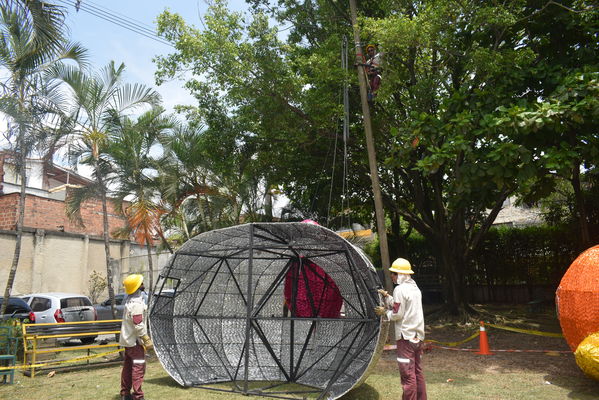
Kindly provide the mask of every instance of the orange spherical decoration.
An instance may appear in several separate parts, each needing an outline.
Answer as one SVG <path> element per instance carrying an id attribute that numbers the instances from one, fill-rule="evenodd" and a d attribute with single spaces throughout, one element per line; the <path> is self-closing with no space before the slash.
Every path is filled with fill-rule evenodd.
<path id="1" fill-rule="evenodd" d="M 556 302 L 560 324 L 565 338 L 573 352 L 575 351 L 582 340 L 591 334 L 599 332 L 599 244 L 580 254 L 565 273 L 556 292 Z"/>

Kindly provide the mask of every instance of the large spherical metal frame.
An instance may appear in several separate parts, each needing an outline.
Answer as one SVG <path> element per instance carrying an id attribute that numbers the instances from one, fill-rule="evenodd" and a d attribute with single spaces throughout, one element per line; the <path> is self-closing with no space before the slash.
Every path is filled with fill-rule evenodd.
<path id="1" fill-rule="evenodd" d="M 253 223 L 202 233 L 184 244 L 172 257 L 160 275 L 150 303 L 150 327 L 157 355 L 165 370 L 181 385 L 282 398 L 296 398 L 312 392 L 319 399 L 336 399 L 364 381 L 370 368 L 376 363 L 386 339 L 386 324 L 372 311 L 380 301 L 377 289 L 382 286 L 374 268 L 361 251 L 330 230 L 320 226 L 302 223 Z M 307 279 L 306 270 L 309 263 L 318 267 L 337 287 L 344 307 L 338 318 L 319 317 L 309 285 L 302 289 L 293 284 L 293 291 L 304 290 L 314 313 L 307 317 L 298 317 L 294 305 L 285 311 L 285 279 L 292 267 Z M 231 381 L 230 385 L 213 385 Z"/>

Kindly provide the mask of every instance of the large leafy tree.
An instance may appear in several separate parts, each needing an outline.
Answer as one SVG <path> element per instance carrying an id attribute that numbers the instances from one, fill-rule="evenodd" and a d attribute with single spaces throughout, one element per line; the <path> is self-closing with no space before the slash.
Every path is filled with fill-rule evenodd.
<path id="1" fill-rule="evenodd" d="M 597 129 L 599 118 L 599 65 L 590 70 L 590 62 L 574 64 L 571 73 L 555 79 L 559 82 L 557 88 L 544 97 L 530 102 L 515 105 L 509 108 L 501 107 L 502 116 L 500 123 L 522 133 L 522 141 L 526 146 L 536 150 L 540 161 L 540 177 L 535 184 L 523 191 L 522 195 L 525 201 L 533 202 L 555 192 L 563 178 L 570 183 L 575 206 L 571 213 L 577 217 L 580 235 L 580 250 L 584 250 L 592 244 L 589 226 L 593 221 L 590 217 L 581 176 L 581 171 L 595 172 L 598 167 L 597 162 L 599 155 L 599 133 Z M 581 71 L 577 65 L 584 65 Z"/>
<path id="2" fill-rule="evenodd" d="M 580 11 L 553 2 L 517 1 L 494 3 L 476 1 L 460 2 L 449 1 L 421 2 L 405 1 L 391 6 L 387 17 L 381 20 L 369 19 L 365 21 L 366 32 L 374 37 L 386 52 L 385 83 L 376 106 L 378 128 L 392 143 L 390 151 L 380 148 L 389 177 L 385 181 L 388 208 L 394 210 L 426 237 L 437 253 L 437 263 L 442 272 L 449 308 L 454 314 L 468 307 L 464 294 L 469 262 L 508 196 L 519 192 L 538 193 L 546 179 L 545 153 L 547 149 L 543 142 L 562 135 L 559 129 L 549 129 L 532 144 L 526 130 L 504 124 L 502 107 L 513 105 L 533 106 L 541 99 L 551 96 L 556 87 L 571 71 L 570 61 L 564 62 L 563 55 L 596 51 L 592 27 L 584 20 L 594 13 L 583 1 L 569 6 L 582 6 Z M 590 62 L 593 57 L 584 57 L 578 62 Z"/>
<path id="3" fill-rule="evenodd" d="M 69 66 L 58 66 L 53 68 L 53 75 L 56 80 L 62 83 L 71 100 L 70 114 L 76 121 L 72 137 L 73 144 L 71 160 L 91 166 L 94 184 L 73 191 L 67 200 L 67 211 L 70 216 L 80 220 L 81 206 L 85 200 L 92 198 L 101 198 L 103 221 L 103 236 L 105 251 L 108 290 L 114 316 L 115 317 L 113 279 L 110 251 L 107 200 L 111 181 L 117 176 L 108 151 L 110 144 L 110 135 L 115 119 L 129 112 L 159 104 L 160 96 L 155 90 L 142 84 L 131 84 L 123 81 L 124 63 L 118 66 L 112 61 L 98 73 L 91 73 Z"/>
<path id="4" fill-rule="evenodd" d="M 158 17 L 158 32 L 174 44 L 177 50 L 173 54 L 157 57 L 158 82 L 178 76 L 184 70 L 193 76 L 184 84 L 198 100 L 198 115 L 209 128 L 219 129 L 213 123 L 226 124 L 228 136 L 243 154 L 246 162 L 252 152 L 251 161 L 238 164 L 246 171 L 251 171 L 263 188 L 272 188 L 282 184 L 293 186 L 297 193 L 306 192 L 306 184 L 298 185 L 294 176 L 299 170 L 315 182 L 321 163 L 315 166 L 314 160 L 319 157 L 324 159 L 338 129 L 338 89 L 343 78 L 342 71 L 333 69 L 338 62 L 338 48 L 330 48 L 331 43 L 337 44 L 334 39 L 326 39 L 320 44 L 330 50 L 326 57 L 307 54 L 301 46 L 286 44 L 279 37 L 278 29 L 269 25 L 267 15 L 256 12 L 248 21 L 239 13 L 228 11 L 223 1 L 217 1 L 210 8 L 204 19 L 204 29 L 200 30 L 187 23 L 178 15 L 165 12 Z"/>
<path id="5" fill-rule="evenodd" d="M 564 3 L 516 0 L 499 3 L 473 0 L 460 2 L 449 0 L 369 2 L 360 5 L 363 40 L 376 43 L 384 53 L 383 84 L 374 105 L 374 126 L 385 205 L 396 241 L 405 221 L 425 237 L 433 249 L 442 275 L 449 311 L 458 314 L 468 310 L 465 287 L 470 261 L 507 197 L 520 193 L 540 194 L 548 181 L 544 140 L 557 140 L 560 134 L 546 124 L 546 137 L 531 141 L 525 128 L 506 122 L 506 110 L 519 105 L 531 110 L 554 93 L 573 68 L 567 63 L 592 64 L 596 58 L 596 10 L 586 1 Z M 327 148 L 339 130 L 340 112 L 339 92 L 344 82 L 356 82 L 337 66 L 344 33 L 351 38 L 346 7 L 334 2 L 281 0 L 272 15 L 294 25 L 284 44 L 259 12 L 248 26 L 217 2 L 207 18 L 204 32 L 188 26 L 180 17 L 166 12 L 158 18 L 160 32 L 177 46 L 174 54 L 158 58 L 159 79 L 175 76 L 179 71 L 191 70 L 195 77 L 187 83 L 202 107 L 217 102 L 228 108 L 231 116 L 242 123 L 238 142 L 252 145 L 259 165 L 270 170 L 269 180 L 284 186 L 287 195 L 302 209 L 326 216 L 328 203 L 317 188 L 327 189 L 329 174 L 319 174 L 319 167 L 327 164 Z M 372 220 L 372 197 L 354 85 L 350 93 L 349 174 L 344 193 L 352 207 L 350 213 L 361 219 Z M 256 10 L 273 10 L 268 1 L 253 1 Z M 579 55 L 576 61 L 563 62 L 565 57 Z M 329 193 L 342 193 L 339 186 Z M 349 212 L 342 207 L 339 214 Z"/>
<path id="6" fill-rule="evenodd" d="M 17 233 L 14 253 L 5 291 L 2 314 L 4 312 L 13 286 L 20 255 L 25 207 L 26 183 L 26 160 L 37 145 L 44 142 L 50 143 L 49 150 L 44 156 L 51 160 L 54 139 L 51 134 L 59 134 L 69 124 L 59 107 L 55 107 L 56 94 L 54 86 L 43 81 L 44 72 L 53 65 L 69 60 L 80 62 L 84 61 L 84 51 L 78 44 L 68 44 L 65 33 L 63 9 L 41 1 L 22 1 L 10 0 L 0 3 L 0 67 L 6 71 L 6 77 L 1 84 L 0 110 L 8 118 L 8 129 L 6 137 L 10 145 L 21 185 L 16 229 Z"/>

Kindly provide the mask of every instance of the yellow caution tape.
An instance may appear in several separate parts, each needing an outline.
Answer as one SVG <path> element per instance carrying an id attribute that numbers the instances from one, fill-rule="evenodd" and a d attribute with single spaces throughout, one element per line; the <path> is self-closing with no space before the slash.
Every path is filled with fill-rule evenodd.
<path id="1" fill-rule="evenodd" d="M 122 348 L 120 349 L 111 351 L 97 354 L 89 356 L 82 356 L 71 359 L 65 360 L 53 361 L 44 363 L 32 364 L 27 364 L 19 365 L 4 367 L 0 367 L 0 370 L 23 369 L 27 369 L 38 368 L 46 366 L 56 365 L 81 361 L 84 361 L 120 352 L 125 350 Z"/>
<path id="2" fill-rule="evenodd" d="M 425 340 L 425 342 L 435 343 L 447 346 L 451 346 L 452 347 L 460 345 L 469 341 L 479 336 L 480 332 L 481 331 L 478 331 L 474 333 L 474 334 L 467 338 L 461 341 L 453 342 L 443 342 L 435 340 Z"/>
<path id="3" fill-rule="evenodd" d="M 494 328 L 521 333 L 536 335 L 541 336 L 550 337 L 563 338 L 563 334 L 559 333 L 544 332 L 535 330 L 529 330 L 517 328 L 502 326 L 489 323 L 485 323 L 485 326 L 489 326 Z"/>

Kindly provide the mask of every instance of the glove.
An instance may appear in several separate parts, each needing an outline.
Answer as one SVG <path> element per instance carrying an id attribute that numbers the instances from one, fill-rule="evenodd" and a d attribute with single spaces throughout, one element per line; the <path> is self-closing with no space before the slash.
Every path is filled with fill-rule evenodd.
<path id="1" fill-rule="evenodd" d="M 374 308 L 374 311 L 377 316 L 382 316 L 386 314 L 386 310 L 385 307 L 379 306 L 378 306 Z"/>
<path id="2" fill-rule="evenodd" d="M 152 341 L 148 335 L 146 335 L 148 334 L 144 335 L 140 338 L 142 342 L 142 346 L 143 346 L 145 351 L 148 352 L 152 350 L 153 349 L 153 345 Z"/>
<path id="3" fill-rule="evenodd" d="M 383 296 L 383 298 L 389 297 L 389 293 L 385 290 L 383 289 L 378 289 L 377 292 Z"/>

